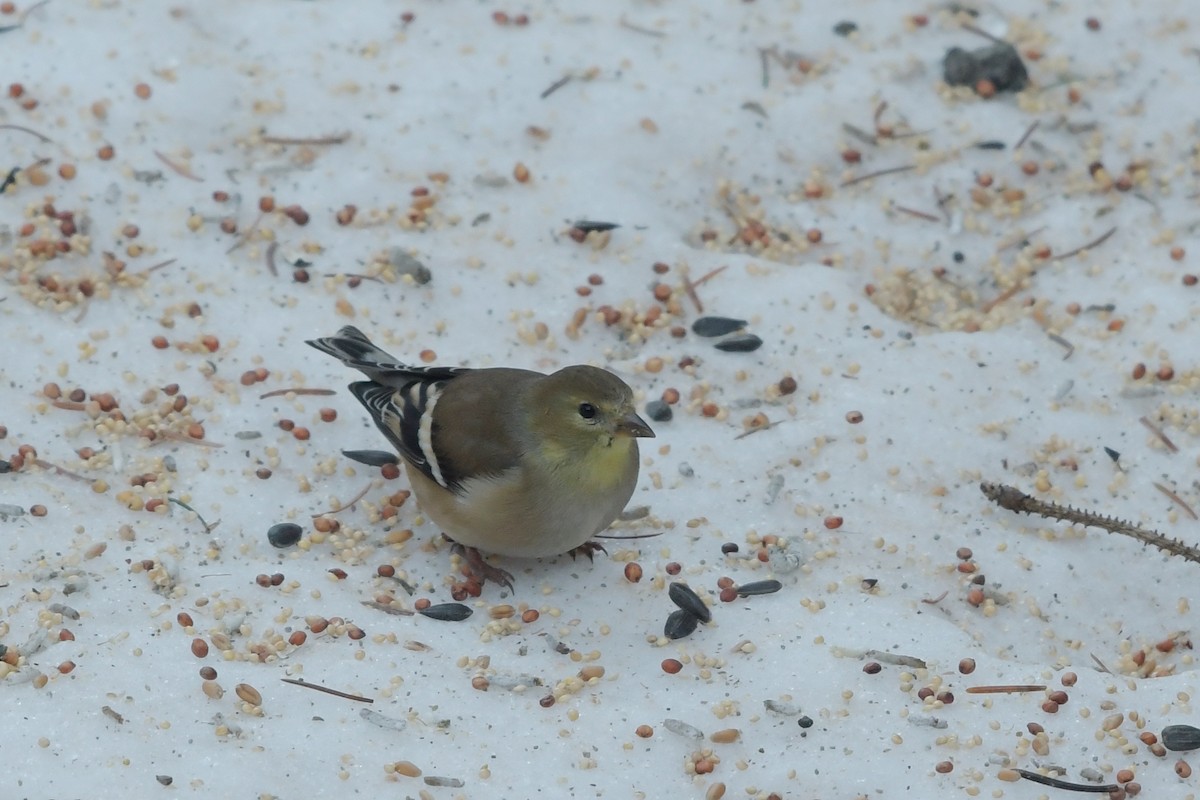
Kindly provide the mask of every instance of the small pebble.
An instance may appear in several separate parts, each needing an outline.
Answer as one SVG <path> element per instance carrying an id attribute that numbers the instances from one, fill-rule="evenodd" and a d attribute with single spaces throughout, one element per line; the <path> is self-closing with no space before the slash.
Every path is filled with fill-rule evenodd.
<path id="1" fill-rule="evenodd" d="M 646 403 L 645 412 L 652 421 L 661 422 L 670 421 L 673 416 L 673 412 L 669 404 L 661 400 L 652 400 Z"/>
<path id="2" fill-rule="evenodd" d="M 292 546 L 296 544 L 300 541 L 303 532 L 300 526 L 293 523 L 279 523 L 271 527 L 268 531 L 268 539 L 271 545 L 278 548 L 284 548 Z"/>

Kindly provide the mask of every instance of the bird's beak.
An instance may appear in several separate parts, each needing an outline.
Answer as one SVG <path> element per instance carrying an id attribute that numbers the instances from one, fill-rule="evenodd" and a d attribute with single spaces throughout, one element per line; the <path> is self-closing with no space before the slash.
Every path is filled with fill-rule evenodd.
<path id="1" fill-rule="evenodd" d="M 630 412 L 618 420 L 616 427 L 618 432 L 631 437 L 648 438 L 654 438 L 655 434 L 646 422 L 634 412 Z"/>

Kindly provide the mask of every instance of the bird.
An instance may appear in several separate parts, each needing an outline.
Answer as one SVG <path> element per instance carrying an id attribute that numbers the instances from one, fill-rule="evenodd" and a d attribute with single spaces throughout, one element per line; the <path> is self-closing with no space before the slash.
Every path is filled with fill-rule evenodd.
<path id="1" fill-rule="evenodd" d="M 335 336 L 309 340 L 305 343 L 364 373 L 368 380 L 351 383 L 348 388 L 406 464 L 410 484 L 421 508 L 460 550 L 480 584 L 489 580 L 513 589 L 511 573 L 488 564 L 482 554 L 527 558 L 603 550 L 592 538 L 608 527 L 625 508 L 637 484 L 640 458 L 637 438 L 652 438 L 656 434 L 636 412 L 631 388 L 614 373 L 588 365 L 568 366 L 550 374 L 515 368 L 479 368 L 406 365 L 381 349 L 355 326 L 344 326 Z"/>

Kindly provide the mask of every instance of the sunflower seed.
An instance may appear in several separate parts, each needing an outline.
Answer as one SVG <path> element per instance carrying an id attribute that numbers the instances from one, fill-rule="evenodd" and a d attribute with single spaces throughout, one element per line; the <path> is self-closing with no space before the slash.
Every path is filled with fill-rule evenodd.
<path id="1" fill-rule="evenodd" d="M 1191 750 L 1200 748 L 1200 728 L 1189 725 L 1179 724 L 1166 726 L 1162 731 L 1161 738 L 1164 746 L 1173 751 Z"/>
<path id="2" fill-rule="evenodd" d="M 698 618 L 687 610 L 679 609 L 670 614 L 664 626 L 664 635 L 670 639 L 680 639 L 686 637 L 696 630 Z"/>
<path id="3" fill-rule="evenodd" d="M 380 467 L 390 464 L 395 464 L 399 463 L 399 458 L 394 454 L 386 451 L 374 450 L 343 450 L 342 453 L 345 457 L 368 466 Z"/>
<path id="4" fill-rule="evenodd" d="M 711 621 L 711 612 L 700 597 L 686 584 L 678 582 L 672 582 L 669 587 L 669 597 L 679 608 L 690 613 L 700 621 L 706 623 Z"/>
<path id="5" fill-rule="evenodd" d="M 744 328 L 747 324 L 745 320 L 715 316 L 708 316 L 697 319 L 692 326 L 693 332 L 702 337 L 713 337 L 722 336 Z"/>
<path id="6" fill-rule="evenodd" d="M 727 352 L 751 352 L 760 348 L 763 343 L 762 339 L 756 335 L 752 334 L 744 334 L 733 336 L 716 343 L 714 347 L 719 350 Z"/>
<path id="7" fill-rule="evenodd" d="M 443 603 L 434 605 L 420 611 L 421 614 L 432 619 L 443 621 L 461 621 L 465 620 L 471 616 L 473 612 L 471 608 L 461 603 Z"/>
<path id="8" fill-rule="evenodd" d="M 758 595 L 763 595 L 777 592 L 781 590 L 782 586 L 780 581 L 773 579 L 755 581 L 737 586 L 737 592 L 740 597 L 744 597 Z"/>

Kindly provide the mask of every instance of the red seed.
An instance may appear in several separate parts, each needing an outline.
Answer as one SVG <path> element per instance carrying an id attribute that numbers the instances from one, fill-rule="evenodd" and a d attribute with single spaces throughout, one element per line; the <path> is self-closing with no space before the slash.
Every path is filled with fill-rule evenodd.
<path id="1" fill-rule="evenodd" d="M 624 575 L 627 580 L 632 583 L 636 583 L 640 581 L 643 576 L 643 569 L 637 562 L 630 562 L 625 565 L 624 570 Z"/>
<path id="2" fill-rule="evenodd" d="M 663 671 L 669 674 L 676 674 L 680 672 L 683 666 L 681 662 L 673 658 L 663 659 L 661 666 Z"/>
<path id="3" fill-rule="evenodd" d="M 843 523 L 843 518 L 840 516 L 827 516 L 824 520 L 824 526 L 828 529 L 837 529 L 841 527 Z"/>
<path id="4" fill-rule="evenodd" d="M 196 658 L 205 658 L 209 652 L 209 645 L 204 639 L 198 638 L 194 638 L 191 644 L 191 651 Z"/>

